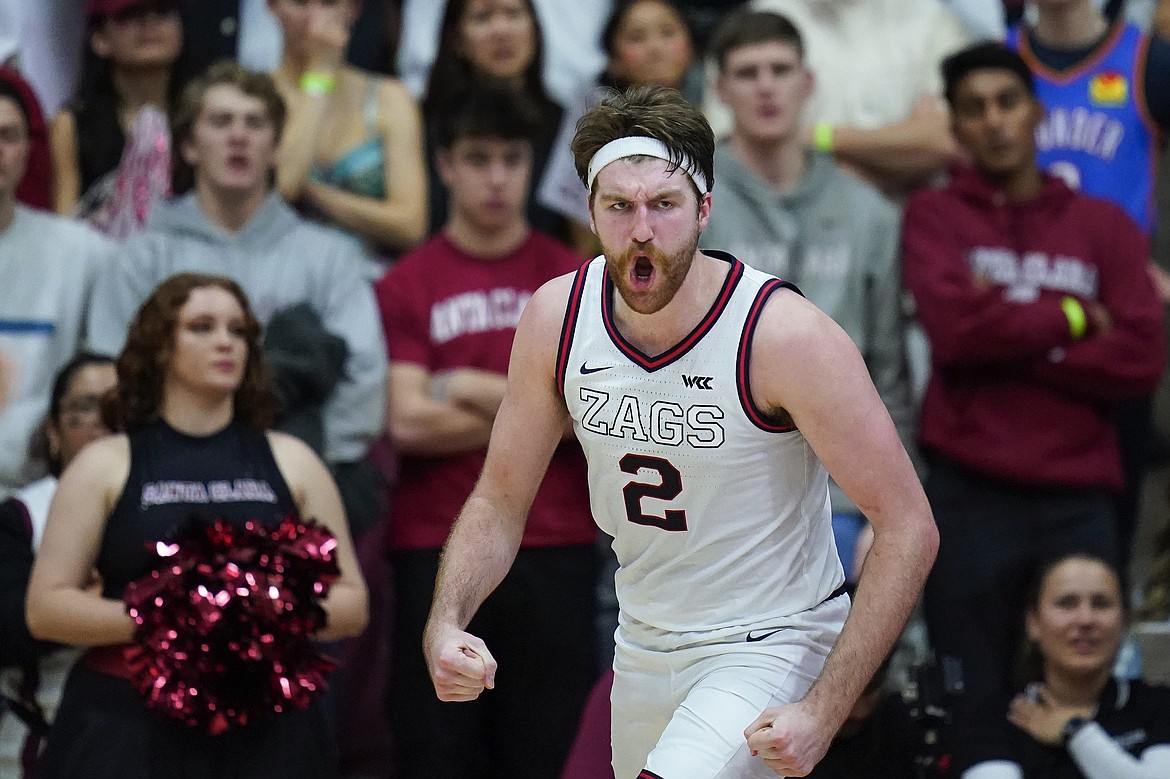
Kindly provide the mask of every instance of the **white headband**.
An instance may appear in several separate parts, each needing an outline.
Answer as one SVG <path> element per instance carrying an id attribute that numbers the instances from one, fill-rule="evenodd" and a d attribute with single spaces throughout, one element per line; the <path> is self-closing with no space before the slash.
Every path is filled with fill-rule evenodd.
<path id="1" fill-rule="evenodd" d="M 665 143 L 657 139 L 643 136 L 631 136 L 616 139 L 602 146 L 590 160 L 587 177 L 587 189 L 592 190 L 593 184 L 600 170 L 610 163 L 622 158 L 640 155 L 658 158 L 673 163 L 670 152 Z M 710 191 L 705 177 L 688 157 L 684 156 L 678 167 L 689 175 L 702 195 Z"/>

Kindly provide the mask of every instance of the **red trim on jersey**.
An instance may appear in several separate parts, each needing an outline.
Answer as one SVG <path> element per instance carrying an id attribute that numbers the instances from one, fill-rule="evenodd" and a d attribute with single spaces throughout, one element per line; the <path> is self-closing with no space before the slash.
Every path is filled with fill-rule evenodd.
<path id="1" fill-rule="evenodd" d="M 773 293 L 780 289 L 791 289 L 801 294 L 798 288 L 792 284 L 778 279 L 770 279 L 762 285 L 746 317 L 737 356 L 737 366 L 736 375 L 738 395 L 743 409 L 751 422 L 759 428 L 767 432 L 785 433 L 795 430 L 795 426 L 784 426 L 773 423 L 756 405 L 751 397 L 749 380 L 751 343 L 764 306 Z"/>
<path id="2" fill-rule="evenodd" d="M 1018 30 L 1018 52 L 1034 73 L 1063 86 L 1083 76 L 1110 54 L 1119 41 L 1127 26 L 1126 19 L 1119 19 L 1113 26 L 1109 34 L 1092 55 L 1076 67 L 1068 70 L 1053 70 L 1040 61 L 1031 49 L 1027 30 L 1022 25 Z"/>
<path id="3" fill-rule="evenodd" d="M 731 268 L 711 308 L 695 328 L 676 345 L 655 357 L 650 357 L 628 342 L 620 333 L 613 318 L 614 288 L 607 274 L 602 275 L 602 316 L 606 330 L 615 346 L 633 362 L 649 372 L 654 372 L 679 359 L 695 346 L 714 325 L 725 308 L 744 272 L 744 265 L 736 258 L 723 252 L 704 250 L 704 253 L 731 264 Z"/>
<path id="4" fill-rule="evenodd" d="M 662 779 L 664 778 L 648 770 L 644 769 L 638 775 L 637 779 Z"/>
<path id="5" fill-rule="evenodd" d="M 565 392 L 565 384 L 567 373 L 567 362 L 577 321 L 579 317 L 580 307 L 588 267 L 592 260 L 587 260 L 577 270 L 566 308 L 566 312 L 560 335 L 556 365 L 556 382 L 558 390 L 563 399 Z"/>

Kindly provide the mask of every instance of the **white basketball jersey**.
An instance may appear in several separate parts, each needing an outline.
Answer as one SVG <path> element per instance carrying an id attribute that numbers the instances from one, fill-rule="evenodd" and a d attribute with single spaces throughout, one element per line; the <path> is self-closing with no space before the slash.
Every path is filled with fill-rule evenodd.
<path id="1" fill-rule="evenodd" d="M 771 293 L 789 285 L 720 252 L 705 252 L 731 264 L 730 271 L 710 311 L 684 340 L 660 355 L 649 357 L 621 337 L 613 318 L 614 291 L 601 256 L 579 269 L 569 300 L 558 353 L 557 379 L 588 461 L 591 508 L 599 527 L 611 536 L 620 567 L 615 577 L 623 628 L 676 632 L 717 631 L 784 619 L 819 604 L 843 583 L 843 574 L 832 537 L 826 471 L 800 432 L 771 421 L 750 401 L 748 385 L 750 345 L 759 314 Z"/>

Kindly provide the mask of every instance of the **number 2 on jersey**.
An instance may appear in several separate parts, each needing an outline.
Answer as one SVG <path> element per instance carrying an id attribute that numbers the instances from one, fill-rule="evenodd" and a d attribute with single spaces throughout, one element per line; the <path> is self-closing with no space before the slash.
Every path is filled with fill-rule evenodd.
<path id="1" fill-rule="evenodd" d="M 666 501 L 674 500 L 682 491 L 681 473 L 668 461 L 662 458 L 629 453 L 622 457 L 618 465 L 623 472 L 636 475 L 643 469 L 657 472 L 661 481 L 656 484 L 630 480 L 622 489 L 628 521 L 668 531 L 687 531 L 686 514 L 684 510 L 666 509 L 663 516 L 643 513 L 641 501 L 645 497 Z"/>

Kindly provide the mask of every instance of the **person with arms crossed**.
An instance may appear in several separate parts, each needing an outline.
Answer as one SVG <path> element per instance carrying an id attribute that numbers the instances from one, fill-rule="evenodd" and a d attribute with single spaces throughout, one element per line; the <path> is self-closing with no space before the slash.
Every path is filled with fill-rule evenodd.
<path id="1" fill-rule="evenodd" d="M 903 234 L 904 276 L 931 345 L 931 373 L 922 407 L 919 440 L 929 470 L 925 485 L 943 542 L 923 595 L 929 638 L 941 662 L 960 676 L 950 737 L 956 769 L 1004 757 L 1007 726 L 1001 715 L 1011 695 L 1009 670 L 1024 608 L 1027 569 L 1040 557 L 1073 545 L 1115 562 L 1118 553 L 1115 496 L 1125 484 L 1112 412 L 1122 401 L 1154 390 L 1165 360 L 1162 310 L 1148 274 L 1148 243 L 1137 225 L 1115 204 L 1073 191 L 1037 164 L 1035 130 L 1044 115 L 1028 66 L 1018 54 L 995 42 L 956 52 L 943 66 L 954 134 L 971 156 L 973 167 L 956 169 L 946 187 L 918 191 L 907 203 Z"/>
<path id="2" fill-rule="evenodd" d="M 451 209 L 444 229 L 397 263 L 375 287 L 391 359 L 388 375 L 387 434 L 400 458 L 398 477 L 391 495 L 387 550 L 395 581 L 389 705 L 400 775 L 414 779 L 458 779 L 487 776 L 544 779 L 558 775 L 598 667 L 594 636 L 597 570 L 596 529 L 590 515 L 585 459 L 576 441 L 563 440 L 543 478 L 512 571 L 477 614 L 473 630 L 490 640 L 508 667 L 506 691 L 470 706 L 447 705 L 433 698 L 421 641 L 431 603 L 442 547 L 461 505 L 472 491 L 482 467 L 495 416 L 505 390 L 510 349 L 521 312 L 535 290 L 549 280 L 578 268 L 584 259 L 529 225 L 525 213 L 535 145 L 540 131 L 539 114 L 523 94 L 507 88 L 475 87 L 436 130 L 439 168 Z"/>
<path id="3" fill-rule="evenodd" d="M 609 96 L 583 116 L 573 143 L 577 169 L 591 194 L 592 224 L 605 254 L 539 288 L 522 315 L 512 352 L 508 381 L 482 475 L 447 540 L 424 644 L 436 691 L 442 700 L 472 700 L 495 685 L 496 662 L 484 642 L 463 629 L 511 565 L 543 470 L 570 415 L 589 464 L 591 505 L 596 521 L 612 537 L 620 566 L 616 579 L 620 610 L 612 701 L 615 776 L 663 779 L 803 775 L 814 766 L 905 623 L 936 552 L 937 532 L 916 475 L 855 347 L 845 333 L 786 284 L 720 252 L 698 252 L 698 235 L 710 219 L 714 138 L 706 119 L 674 90 L 648 85 Z M 851 615 L 830 530 L 826 469 L 873 522 L 876 538 Z"/>
<path id="4" fill-rule="evenodd" d="M 1113 20 L 1091 0 L 1037 0 L 1033 20 L 1008 30 L 1007 45 L 1018 52 L 1032 72 L 1037 97 L 1046 113 L 1036 130 L 1037 166 L 1064 180 L 1071 189 L 1113 202 L 1125 210 L 1147 235 L 1153 237 L 1157 219 L 1156 184 L 1158 162 L 1170 124 L 1170 38 L 1154 29 L 1149 35 L 1126 18 Z M 1126 572 L 1138 523 L 1143 482 L 1155 444 L 1152 414 L 1153 395 L 1147 394 L 1123 403 L 1114 411 L 1126 488 L 1118 495 L 1119 568 Z M 1163 304 L 1170 303 L 1170 274 L 1152 261 L 1147 266 Z"/>

